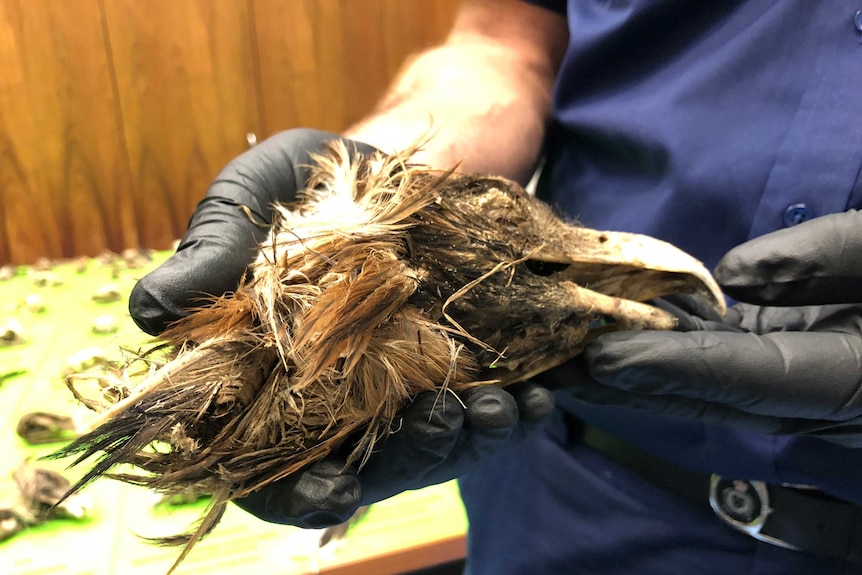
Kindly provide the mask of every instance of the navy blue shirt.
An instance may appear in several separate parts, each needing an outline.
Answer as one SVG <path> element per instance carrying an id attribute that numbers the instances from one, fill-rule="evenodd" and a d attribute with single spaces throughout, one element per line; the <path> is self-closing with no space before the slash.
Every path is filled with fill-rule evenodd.
<path id="1" fill-rule="evenodd" d="M 568 6 L 570 41 L 553 97 L 556 124 L 548 146 L 549 160 L 538 193 L 586 226 L 643 233 L 672 242 L 712 267 L 726 251 L 750 238 L 824 214 L 862 206 L 862 33 L 854 25 L 855 8 L 845 0 L 657 1 L 570 0 Z M 668 421 L 658 416 L 574 404 L 566 406 L 588 421 L 648 447 L 652 451 L 699 470 L 775 482 L 815 484 L 832 493 L 862 503 L 862 452 L 807 438 L 774 437 L 724 428 Z"/>
<path id="2" fill-rule="evenodd" d="M 537 194 L 588 227 L 642 233 L 669 241 L 713 267 L 727 250 L 753 237 L 821 215 L 862 207 L 862 22 L 862 1 L 832 0 L 530 0 L 535 4 L 566 13 L 571 37 L 554 92 L 554 125 L 548 138 L 547 159 Z M 549 430 L 489 459 L 461 480 L 462 495 L 470 517 L 469 564 L 473 574 L 667 573 L 860 573 L 859 565 L 846 565 L 760 543 L 720 523 L 707 504 L 688 507 L 584 447 L 569 442 L 558 421 Z M 704 472 L 777 483 L 813 484 L 828 492 L 862 504 L 862 450 L 846 448 L 814 438 L 774 436 L 676 420 L 626 409 L 585 405 L 560 397 L 563 410 L 674 462 Z"/>

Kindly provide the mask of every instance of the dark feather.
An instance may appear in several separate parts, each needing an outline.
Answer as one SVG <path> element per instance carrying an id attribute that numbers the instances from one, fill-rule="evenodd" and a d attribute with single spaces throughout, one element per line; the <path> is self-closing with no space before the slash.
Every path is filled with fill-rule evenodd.
<path id="1" fill-rule="evenodd" d="M 724 302 L 714 281 L 700 263 L 666 243 L 640 236 L 588 230 L 561 219 L 513 182 L 495 177 L 430 170 L 408 164 L 409 154 L 362 158 L 350 164 L 344 147 L 318 158 L 314 177 L 300 204 L 275 207 L 276 221 L 247 278 L 236 290 L 174 325 L 159 343 L 159 355 L 138 358 L 153 369 L 131 388 L 115 375 L 119 401 L 100 415 L 90 430 L 51 457 L 76 457 L 75 465 L 95 456 L 95 464 L 70 493 L 105 475 L 169 494 L 191 491 L 214 494 L 212 506 L 192 535 L 159 538 L 160 543 L 185 545 L 180 561 L 196 541 L 217 525 L 226 503 L 288 476 L 337 449 L 346 451 L 349 463 L 363 463 L 381 437 L 397 431 L 396 414 L 417 392 L 450 390 L 456 392 L 478 385 L 509 385 L 565 361 L 581 352 L 591 321 L 611 315 L 613 329 L 674 327 L 671 314 L 639 302 L 678 291 L 702 293 L 721 311 Z M 133 464 L 144 473 L 111 473 L 117 464 Z M 99 402 L 74 393 L 92 407 Z"/>

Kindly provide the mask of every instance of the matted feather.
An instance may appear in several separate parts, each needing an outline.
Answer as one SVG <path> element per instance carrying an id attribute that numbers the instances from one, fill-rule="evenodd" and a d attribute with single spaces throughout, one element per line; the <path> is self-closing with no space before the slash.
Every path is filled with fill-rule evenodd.
<path id="1" fill-rule="evenodd" d="M 722 296 L 708 272 L 694 259 L 667 244 L 641 236 L 586 230 L 563 220 L 513 182 L 497 177 L 437 171 L 408 163 L 413 150 L 394 155 L 377 154 L 350 162 L 344 144 L 336 143 L 316 160 L 315 176 L 296 204 L 274 206 L 275 220 L 247 279 L 234 292 L 193 313 L 164 334 L 158 349 L 168 355 L 141 358 L 159 367 L 132 385 L 129 377 L 118 378 L 119 401 L 102 412 L 90 430 L 53 456 L 77 456 L 76 464 L 98 455 L 96 462 L 70 494 L 103 474 L 169 494 L 193 491 L 214 494 L 212 506 L 192 535 L 162 538 L 163 543 L 185 543 L 182 559 L 194 543 L 217 524 L 226 503 L 290 475 L 337 449 L 360 466 L 380 439 L 398 430 L 397 413 L 420 391 L 457 392 L 478 385 L 508 385 L 560 364 L 581 352 L 592 320 L 610 318 L 609 329 L 672 328 L 675 320 L 666 313 L 639 301 L 680 291 L 701 292 L 723 312 Z M 110 473 L 119 464 L 134 464 L 142 473 Z"/>

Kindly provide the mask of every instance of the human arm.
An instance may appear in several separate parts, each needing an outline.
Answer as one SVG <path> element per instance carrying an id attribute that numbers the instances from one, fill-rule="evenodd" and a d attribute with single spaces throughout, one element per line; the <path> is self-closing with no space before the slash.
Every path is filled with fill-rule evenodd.
<path id="1" fill-rule="evenodd" d="M 468 0 L 462 4 L 451 32 L 443 44 L 410 58 L 370 116 L 344 132 L 347 137 L 368 143 L 386 152 L 404 149 L 425 136 L 431 136 L 415 160 L 440 168 L 449 168 L 459 163 L 465 171 L 494 174 L 525 182 L 535 167 L 551 110 L 551 96 L 555 76 L 567 44 L 568 34 L 564 16 L 517 0 Z"/>

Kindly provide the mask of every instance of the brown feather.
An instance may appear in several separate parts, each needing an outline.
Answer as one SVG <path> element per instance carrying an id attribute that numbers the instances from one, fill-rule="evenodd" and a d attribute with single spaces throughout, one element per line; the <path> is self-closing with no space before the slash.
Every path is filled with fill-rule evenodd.
<path id="1" fill-rule="evenodd" d="M 672 328 L 672 317 L 639 301 L 679 291 L 701 292 L 723 311 L 721 294 L 706 270 L 695 260 L 663 242 L 639 236 L 587 230 L 560 219 L 513 182 L 495 177 L 436 171 L 407 164 L 411 152 L 390 156 L 378 154 L 349 163 L 345 147 L 338 144 L 317 159 L 316 172 L 300 203 L 275 206 L 276 220 L 246 280 L 234 292 L 219 298 L 169 329 L 154 354 L 140 359 L 154 367 L 142 381 L 118 394 L 119 401 L 100 415 L 92 429 L 53 456 L 77 456 L 75 464 L 99 455 L 91 469 L 69 494 L 104 474 L 167 494 L 197 492 L 216 494 L 212 508 L 192 535 L 162 538 L 160 542 L 186 545 L 181 560 L 195 542 L 217 524 L 224 504 L 292 474 L 337 449 L 347 450 L 350 462 L 362 464 L 380 438 L 396 431 L 396 413 L 418 392 L 447 390 L 457 392 L 482 384 L 509 385 L 578 355 L 594 319 L 612 315 L 618 328 Z M 128 462 L 144 473 L 113 473 L 110 469 Z M 117 388 L 123 389 L 125 378 L 115 375 Z"/>

